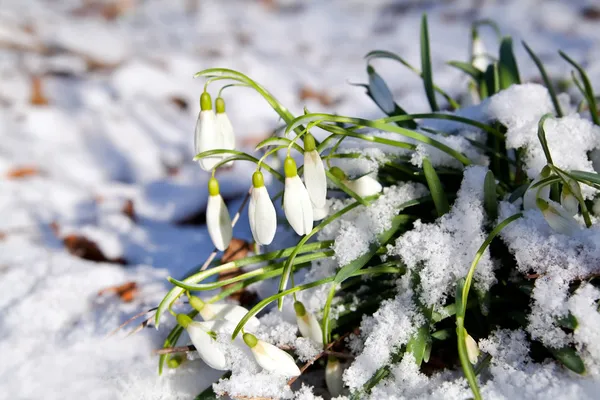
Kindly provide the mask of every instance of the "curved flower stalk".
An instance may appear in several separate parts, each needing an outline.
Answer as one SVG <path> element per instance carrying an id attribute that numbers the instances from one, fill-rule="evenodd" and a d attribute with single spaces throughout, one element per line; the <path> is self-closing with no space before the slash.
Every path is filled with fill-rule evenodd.
<path id="1" fill-rule="evenodd" d="M 237 325 L 242 318 L 248 313 L 247 309 L 239 305 L 223 303 L 207 303 L 198 297 L 194 296 L 189 296 L 189 302 L 192 307 L 199 312 L 201 316 L 205 321 L 220 320 L 228 321 Z M 257 329 L 261 322 L 256 317 L 252 316 L 247 322 L 245 326 L 251 330 Z"/>
<path id="2" fill-rule="evenodd" d="M 235 148 L 236 141 L 234 132 L 233 127 L 226 113 L 224 100 L 220 97 L 218 97 L 215 102 L 216 114 L 215 119 L 216 127 L 216 131 L 218 135 L 220 135 L 221 140 L 223 149 L 234 150 Z M 229 166 L 233 165 L 233 161 L 226 163 L 226 166 Z"/>
<path id="3" fill-rule="evenodd" d="M 216 341 L 209 332 L 211 332 L 214 326 L 213 324 L 208 325 L 200 322 L 194 321 L 186 314 L 178 314 L 176 318 L 178 323 L 185 329 L 187 330 L 191 340 L 203 361 L 209 366 L 214 369 L 221 370 L 228 370 L 225 355 L 221 349 L 216 345 Z"/>
<path id="4" fill-rule="evenodd" d="M 566 235 L 572 235 L 579 231 L 581 227 L 569 212 L 560 205 L 556 203 L 538 198 L 537 201 L 537 206 L 542 212 L 545 219 L 552 229 L 558 233 Z"/>
<path id="5" fill-rule="evenodd" d="M 316 144 L 313 136 L 309 133 L 304 135 L 304 182 L 310 198 L 313 208 L 313 220 L 318 221 L 326 216 L 326 210 L 327 180 L 324 166 L 319 153 L 316 148 Z"/>
<path id="6" fill-rule="evenodd" d="M 223 143 L 222 136 L 217 126 L 216 117 L 212 107 L 212 101 L 209 93 L 203 92 L 200 98 L 200 102 L 201 110 L 198 117 L 195 129 L 194 148 L 196 154 L 211 150 L 219 149 L 223 148 Z M 210 171 L 215 165 L 224 158 L 220 155 L 214 155 L 198 160 L 200 167 L 206 171 Z"/>
<path id="7" fill-rule="evenodd" d="M 333 356 L 329 356 L 325 370 L 325 379 L 327 387 L 332 398 L 340 396 L 343 390 L 343 381 L 342 377 L 343 373 L 343 368 L 341 364 L 337 358 Z"/>
<path id="8" fill-rule="evenodd" d="M 322 346 L 323 344 L 323 339 L 322 328 L 314 314 L 307 312 L 302 302 L 296 301 L 294 304 L 294 309 L 296 314 L 296 318 L 299 329 L 303 337 L 307 338 L 317 343 Z"/>
<path id="9" fill-rule="evenodd" d="M 258 339 L 252 333 L 245 333 L 243 336 L 243 340 L 250 349 L 257 363 L 264 369 L 269 372 L 288 377 L 300 376 L 301 372 L 297 366 L 293 357 L 284 351 L 273 345 Z"/>
<path id="10" fill-rule="evenodd" d="M 550 186 L 546 185 L 546 186 L 537 187 L 533 188 L 533 186 L 542 180 L 549 177 L 551 174 L 551 169 L 549 166 L 545 166 L 540 173 L 531 183 L 525 193 L 523 197 L 523 209 L 528 210 L 537 208 L 536 202 L 538 198 L 545 200 L 549 200 L 550 194 Z"/>
<path id="11" fill-rule="evenodd" d="M 367 175 L 364 175 L 357 179 L 353 180 L 348 179 L 347 175 L 338 167 L 333 167 L 329 170 L 334 176 L 341 180 L 341 182 L 345 185 L 351 190 L 357 194 L 362 197 L 366 197 L 374 195 L 380 193 L 383 189 L 382 185 L 375 179 Z"/>
<path id="12" fill-rule="evenodd" d="M 220 193 L 218 181 L 214 177 L 210 177 L 208 184 L 209 198 L 207 203 L 206 220 L 208 231 L 211 239 L 213 243 L 218 250 L 223 251 L 228 247 L 232 237 L 232 232 L 231 219 L 226 205 Z"/>
<path id="13" fill-rule="evenodd" d="M 275 208 L 267 190 L 264 184 L 264 178 L 262 172 L 258 171 L 253 173 L 251 194 L 248 211 L 249 222 L 252 234 L 255 241 L 258 245 L 268 245 L 273 241 L 277 227 L 277 217 Z"/>
<path id="14" fill-rule="evenodd" d="M 285 186 L 283 205 L 285 215 L 289 223 L 297 234 L 301 236 L 308 234 L 313 229 L 313 217 L 312 204 L 307 190 L 298 175 L 295 161 L 289 156 L 284 160 Z"/>

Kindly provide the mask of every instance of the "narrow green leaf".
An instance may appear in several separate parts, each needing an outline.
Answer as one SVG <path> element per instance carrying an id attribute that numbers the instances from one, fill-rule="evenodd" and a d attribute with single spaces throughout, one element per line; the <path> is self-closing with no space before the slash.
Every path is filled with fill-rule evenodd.
<path id="1" fill-rule="evenodd" d="M 517 63 L 513 52 L 512 43 L 512 39 L 510 36 L 506 36 L 501 40 L 498 67 L 498 71 L 500 83 L 500 89 L 502 90 L 507 88 L 513 84 L 521 84 Z"/>
<path id="2" fill-rule="evenodd" d="M 600 189 L 600 174 L 592 172 L 573 170 L 575 171 L 570 171 L 570 175 L 576 180 L 589 185 Z"/>
<path id="3" fill-rule="evenodd" d="M 491 170 L 486 173 L 484 184 L 484 208 L 487 214 L 490 221 L 495 221 L 497 217 L 498 213 L 498 203 L 496 189 L 496 183 L 494 175 Z"/>
<path id="4" fill-rule="evenodd" d="M 448 201 L 440 180 L 429 159 L 425 158 L 423 161 L 423 169 L 428 186 L 439 218 L 440 217 L 447 213 L 450 209 Z"/>
<path id="5" fill-rule="evenodd" d="M 548 118 L 552 117 L 552 114 L 547 114 L 543 115 L 540 119 L 538 123 L 538 140 L 539 140 L 545 155 L 548 164 L 552 165 L 553 163 L 551 155 L 546 138 L 546 134 L 544 128 L 544 123 Z"/>
<path id="6" fill-rule="evenodd" d="M 484 73 L 478 69 L 474 67 L 471 63 L 462 62 L 458 61 L 448 61 L 447 64 L 456 68 L 467 74 L 473 78 L 473 80 L 479 84 L 483 79 Z"/>
<path id="7" fill-rule="evenodd" d="M 579 355 L 576 350 L 570 347 L 564 347 L 559 349 L 554 349 L 550 348 L 548 349 L 558 361 L 562 363 L 565 367 L 578 374 L 582 375 L 586 373 L 585 365 L 583 361 Z"/>
<path id="8" fill-rule="evenodd" d="M 420 41 L 421 47 L 421 64 L 422 76 L 427 97 L 432 111 L 438 111 L 439 109 L 436 101 L 433 80 L 433 76 L 430 55 L 430 51 L 428 27 L 427 18 L 426 14 L 423 14 L 421 21 Z"/>
<path id="9" fill-rule="evenodd" d="M 415 334 L 411 338 L 408 342 L 406 348 L 407 352 L 412 353 L 415 359 L 416 364 L 420 366 L 423 361 L 427 362 L 426 358 L 428 359 L 427 351 L 431 349 L 431 337 L 429 329 L 429 324 L 425 323 L 424 325 L 420 326 Z"/>
<path id="10" fill-rule="evenodd" d="M 596 97 L 593 90 L 591 83 L 584 69 L 577 63 L 566 54 L 559 50 L 559 54 L 570 64 L 578 71 L 583 82 L 585 96 L 588 103 L 590 113 L 592 120 L 596 125 L 600 125 L 600 119 L 596 102 Z"/>
<path id="11" fill-rule="evenodd" d="M 431 334 L 432 338 L 438 340 L 442 341 L 446 340 L 450 338 L 452 334 L 451 330 L 446 328 L 447 329 L 442 329 L 434 332 Z"/>
<path id="12" fill-rule="evenodd" d="M 526 43 L 524 40 L 522 43 L 527 52 L 536 65 L 538 69 L 550 96 L 556 112 L 556 114 L 559 118 L 563 116 L 563 113 L 554 88 L 552 82 L 548 76 L 542 62 L 539 58 L 533 51 Z"/>

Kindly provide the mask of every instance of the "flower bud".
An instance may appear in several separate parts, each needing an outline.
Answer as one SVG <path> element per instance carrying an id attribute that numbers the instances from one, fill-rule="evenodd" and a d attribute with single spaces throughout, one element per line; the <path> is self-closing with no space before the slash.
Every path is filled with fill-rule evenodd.
<path id="1" fill-rule="evenodd" d="M 564 184 L 562 188 L 560 200 L 561 204 L 568 213 L 573 216 L 577 214 L 579 210 L 579 202 L 575 194 L 577 191 L 579 196 L 581 196 L 579 185 L 574 180 L 569 180 L 569 184 Z M 576 192 L 574 193 L 573 188 Z"/>
<path id="2" fill-rule="evenodd" d="M 260 171 L 256 171 L 253 175 L 252 179 L 253 185 L 248 209 L 249 223 L 253 237 L 256 243 L 260 245 L 268 245 L 273 241 L 277 227 L 277 217 L 275 208 L 264 183 L 263 175 Z"/>
<path id="3" fill-rule="evenodd" d="M 314 137 L 308 132 L 304 137 L 304 182 L 314 209 L 323 209 L 326 203 L 327 187 L 327 180 L 324 166 L 320 155 L 316 149 Z"/>
<path id="4" fill-rule="evenodd" d="M 343 388 L 343 381 L 342 377 L 343 373 L 343 368 L 341 364 L 337 358 L 333 356 L 329 356 L 325 371 L 325 379 L 327 387 L 332 398 L 340 396 L 342 392 Z"/>
<path id="5" fill-rule="evenodd" d="M 296 301 L 294 304 L 294 308 L 295 310 L 297 323 L 300 331 L 303 337 L 307 338 L 317 343 L 322 346 L 323 344 L 323 339 L 322 330 L 320 325 L 314 314 L 307 312 L 302 302 Z"/>
<path id="6" fill-rule="evenodd" d="M 216 340 L 208 333 L 209 331 L 202 323 L 194 321 L 186 314 L 177 314 L 177 322 L 187 331 L 191 340 L 200 356 L 207 365 L 214 369 L 221 370 L 228 370 L 225 355 L 216 343 Z"/>
<path id="7" fill-rule="evenodd" d="M 306 235 L 313 229 L 313 219 L 312 204 L 308 193 L 304 185 L 297 174 L 296 162 L 291 157 L 287 157 L 284 162 L 285 182 L 285 187 L 283 205 L 285 215 L 290 225 L 298 235 Z"/>
<path id="8" fill-rule="evenodd" d="M 222 148 L 229 150 L 234 150 L 236 141 L 234 132 L 233 127 L 226 113 L 225 108 L 225 103 L 222 97 L 217 97 L 215 104 L 216 112 L 215 121 L 216 125 L 216 129 L 218 133 L 221 137 L 222 143 Z M 230 166 L 234 163 L 232 161 L 225 164 L 225 165 Z"/>
<path id="9" fill-rule="evenodd" d="M 465 330 L 465 342 L 467 353 L 467 355 L 472 365 L 476 364 L 480 353 L 477 343 Z"/>
<path id="10" fill-rule="evenodd" d="M 207 205 L 206 220 L 209 235 L 213 243 L 218 250 L 223 251 L 228 247 L 232 237 L 232 232 L 231 219 L 226 205 L 221 195 L 220 195 L 218 182 L 214 177 L 210 177 L 208 185 L 209 197 Z"/>
<path id="11" fill-rule="evenodd" d="M 548 200 L 550 195 L 550 186 L 548 185 L 541 187 L 532 188 L 535 184 L 551 175 L 551 170 L 549 166 L 545 166 L 540 173 L 531 183 L 525 193 L 523 197 L 523 210 L 535 209 L 537 207 L 536 202 L 537 198 L 540 198 L 544 200 Z"/>
<path id="12" fill-rule="evenodd" d="M 201 316 L 205 321 L 218 320 L 225 320 L 237 324 L 249 311 L 245 308 L 236 304 L 220 303 L 207 303 L 195 296 L 189 296 L 189 302 L 192 307 L 199 312 Z M 247 329 L 254 330 L 260 325 L 260 321 L 256 317 L 252 316 L 245 325 Z"/>
<path id="13" fill-rule="evenodd" d="M 255 359 L 260 366 L 267 371 L 276 374 L 288 377 L 298 376 L 302 373 L 297 366 L 293 357 L 284 351 L 275 346 L 256 338 L 253 334 L 245 333 L 243 336 L 243 340 L 250 349 Z"/>
<path id="14" fill-rule="evenodd" d="M 544 217 L 552 229 L 558 233 L 570 236 L 578 232 L 581 228 L 577 221 L 573 217 L 572 215 L 561 206 L 559 204 L 538 198 L 537 203 L 538 208 L 542 211 Z"/>
<path id="15" fill-rule="evenodd" d="M 212 107 L 211 96 L 205 91 L 201 96 L 200 105 L 201 103 L 201 110 L 198 117 L 195 130 L 194 143 L 194 147 L 196 155 L 203 152 L 223 148 L 223 143 L 222 136 L 217 128 L 216 117 Z M 223 159 L 223 155 L 212 155 L 198 160 L 199 164 L 204 171 L 209 171 L 219 162 Z"/>

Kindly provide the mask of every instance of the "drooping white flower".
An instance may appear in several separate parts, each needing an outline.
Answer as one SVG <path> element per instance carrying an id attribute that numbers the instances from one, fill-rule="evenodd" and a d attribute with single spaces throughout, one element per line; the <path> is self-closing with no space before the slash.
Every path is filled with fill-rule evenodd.
<path id="1" fill-rule="evenodd" d="M 203 361 L 209 366 L 214 369 L 221 370 L 228 370 L 224 352 L 220 348 L 217 344 L 216 340 L 209 333 L 212 329 L 200 322 L 194 321 L 186 314 L 177 314 L 177 321 L 188 333 L 191 340 Z"/>
<path id="2" fill-rule="evenodd" d="M 206 221 L 209 235 L 213 243 L 218 250 L 223 251 L 228 247 L 232 237 L 232 232 L 231 219 L 226 205 L 219 191 L 219 185 L 217 180 L 213 177 L 211 177 L 208 184 L 209 196 L 206 214 Z"/>
<path id="3" fill-rule="evenodd" d="M 236 325 L 237 325 L 242 318 L 248 313 L 247 309 L 239 305 L 223 303 L 207 303 L 195 296 L 189 296 L 189 302 L 192 307 L 199 312 L 201 316 L 205 321 L 222 320 L 228 321 Z M 260 321 L 256 317 L 252 316 L 245 325 L 246 328 L 250 330 L 255 330 L 260 325 Z"/>
<path id="4" fill-rule="evenodd" d="M 327 180 L 324 166 L 319 153 L 316 148 L 314 137 L 308 132 L 304 137 L 304 182 L 314 209 L 322 209 L 326 206 L 327 184 Z"/>
<path id="5" fill-rule="evenodd" d="M 313 207 L 313 221 L 319 221 L 323 219 L 329 215 L 329 204 L 325 203 L 324 207 L 320 208 L 317 208 Z"/>
<path id="6" fill-rule="evenodd" d="M 549 177 L 551 173 L 551 169 L 549 166 L 545 166 L 540 173 L 531 183 L 525 193 L 523 197 L 523 210 L 535 209 L 537 207 L 536 202 L 537 199 L 540 198 L 544 200 L 548 200 L 550 196 L 550 186 L 548 185 L 541 187 L 532 188 L 535 184 L 544 179 Z"/>
<path id="7" fill-rule="evenodd" d="M 215 120 L 217 132 L 220 134 L 222 142 L 222 149 L 235 150 L 236 140 L 232 124 L 231 123 L 225 110 L 225 103 L 222 97 L 218 97 L 215 102 L 216 113 Z M 224 165 L 230 166 L 234 163 L 231 161 Z"/>
<path id="8" fill-rule="evenodd" d="M 267 371 L 272 373 L 289 377 L 298 376 L 302 373 L 297 366 L 293 357 L 284 351 L 273 345 L 258 339 L 252 333 L 245 333 L 243 336 L 243 340 L 251 350 L 255 359 L 260 366 Z"/>
<path id="9" fill-rule="evenodd" d="M 560 205 L 554 202 L 548 201 L 538 198 L 537 203 L 538 208 L 541 210 L 545 219 L 552 229 L 558 233 L 566 235 L 572 235 L 579 231 L 581 227 L 571 214 Z"/>
<path id="10" fill-rule="evenodd" d="M 471 364 L 476 364 L 480 353 L 477 343 L 465 330 L 465 342 L 467 353 L 467 355 Z"/>
<path id="11" fill-rule="evenodd" d="M 302 302 L 296 301 L 294 304 L 294 308 L 295 310 L 297 323 L 300 331 L 303 337 L 307 338 L 323 346 L 323 339 L 322 330 L 320 325 L 314 314 L 307 312 Z"/>
<path id="12" fill-rule="evenodd" d="M 260 245 L 268 245 L 273 241 L 277 227 L 277 217 L 275 208 L 267 190 L 264 184 L 264 179 L 263 175 L 260 171 L 256 171 L 253 175 L 252 180 L 253 185 L 248 209 L 249 223 L 253 237 L 256 243 Z"/>
<path id="13" fill-rule="evenodd" d="M 340 396 L 343 390 L 343 368 L 341 364 L 337 358 L 333 356 L 329 356 L 325 371 L 325 379 L 327 387 L 332 398 Z"/>
<path id="14" fill-rule="evenodd" d="M 289 156 L 284 160 L 285 183 L 285 187 L 283 203 L 284 212 L 287 220 L 296 233 L 301 236 L 309 233 L 313 227 L 313 219 L 312 204 L 308 193 L 303 183 L 297 173 L 296 162 Z"/>
<path id="15" fill-rule="evenodd" d="M 381 77 L 374 69 L 371 65 L 367 65 L 367 71 L 369 79 L 369 91 L 375 102 L 386 114 L 390 114 L 394 112 L 395 108 L 395 104 L 392 93 L 389 88 L 385 82 Z"/>
<path id="16" fill-rule="evenodd" d="M 212 103 L 210 94 L 203 92 L 200 99 L 201 110 L 198 117 L 195 129 L 194 146 L 196 155 L 202 152 L 223 148 L 223 143 L 222 136 L 217 127 L 215 114 L 212 108 Z M 198 160 L 199 165 L 206 171 L 210 171 L 215 165 L 223 159 L 223 155 L 214 155 L 212 156 L 204 157 Z"/>
<path id="17" fill-rule="evenodd" d="M 491 64 L 490 59 L 483 42 L 479 36 L 475 28 L 472 33 L 471 54 L 472 65 L 480 71 L 485 72 L 489 65 Z"/>
<path id="18" fill-rule="evenodd" d="M 561 193 L 560 202 L 566 211 L 572 216 L 577 214 L 579 210 L 579 202 L 576 195 L 581 196 L 579 185 L 573 180 L 568 180 L 568 185 L 566 184 L 563 185 Z"/>
<path id="19" fill-rule="evenodd" d="M 383 189 L 382 185 L 375 179 L 368 175 L 364 175 L 356 179 L 352 180 L 348 179 L 346 175 L 340 168 L 336 167 L 331 167 L 330 172 L 335 176 L 345 185 L 351 190 L 360 196 L 363 197 L 371 196 L 380 193 Z"/>

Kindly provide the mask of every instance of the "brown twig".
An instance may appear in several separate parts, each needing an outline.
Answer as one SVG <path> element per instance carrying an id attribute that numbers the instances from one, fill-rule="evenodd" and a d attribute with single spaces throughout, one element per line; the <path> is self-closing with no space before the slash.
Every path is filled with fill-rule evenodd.
<path id="1" fill-rule="evenodd" d="M 134 320 L 138 318 L 147 313 L 155 311 L 158 307 L 154 307 L 150 309 L 139 313 L 135 315 L 126 321 L 114 330 L 107 334 L 105 338 L 111 337 L 128 324 Z"/>
<path id="2" fill-rule="evenodd" d="M 176 353 L 185 353 L 193 351 L 197 350 L 195 349 L 197 348 L 193 345 L 187 345 L 189 346 L 172 347 L 168 348 L 164 348 L 152 351 L 156 355 L 160 355 Z"/>

